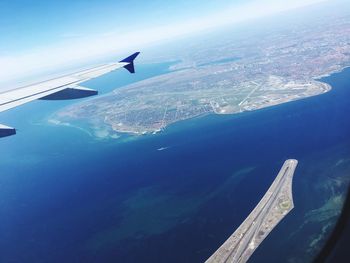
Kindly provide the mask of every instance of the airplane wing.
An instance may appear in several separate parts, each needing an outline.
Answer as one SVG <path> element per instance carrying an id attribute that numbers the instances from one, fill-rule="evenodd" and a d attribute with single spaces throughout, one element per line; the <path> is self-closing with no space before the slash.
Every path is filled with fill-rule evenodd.
<path id="1" fill-rule="evenodd" d="M 118 62 L 108 64 L 96 67 L 71 74 L 31 85 L 16 89 L 0 93 L 0 112 L 2 112 L 13 108 L 37 99 L 46 100 L 60 100 L 80 98 L 96 95 L 98 92 L 94 90 L 80 86 L 79 84 L 86 81 L 100 76 L 110 72 L 121 68 L 125 68 L 131 73 L 135 73 L 134 64 L 134 59 L 138 56 L 139 52 L 137 52 Z M 16 134 L 15 128 L 0 124 L 0 137 L 2 137 Z"/>

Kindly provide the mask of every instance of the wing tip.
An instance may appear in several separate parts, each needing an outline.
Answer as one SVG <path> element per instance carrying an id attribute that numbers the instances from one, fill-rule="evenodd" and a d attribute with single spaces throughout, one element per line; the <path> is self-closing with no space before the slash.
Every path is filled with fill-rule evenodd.
<path id="1" fill-rule="evenodd" d="M 129 63 L 123 67 L 128 70 L 131 73 L 135 73 L 134 61 L 136 58 L 140 53 L 141 52 L 136 52 L 126 58 L 118 62 L 127 63 Z"/>
<path id="2" fill-rule="evenodd" d="M 121 62 L 132 63 L 136 57 L 140 54 L 140 52 L 136 52 L 131 55 L 120 61 Z"/>

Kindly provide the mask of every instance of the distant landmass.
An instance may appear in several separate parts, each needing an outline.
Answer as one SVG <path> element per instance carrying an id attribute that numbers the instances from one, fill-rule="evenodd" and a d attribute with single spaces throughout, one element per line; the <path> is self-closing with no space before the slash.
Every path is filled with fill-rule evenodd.
<path id="1" fill-rule="evenodd" d="M 116 133 L 127 133 L 137 135 L 161 131 L 170 124 L 195 117 L 210 114 L 231 114 L 255 110 L 321 94 L 332 90 L 329 85 L 317 80 L 323 77 L 339 71 L 350 65 L 350 18 L 338 17 L 331 21 L 315 20 L 313 25 L 307 24 L 301 24 L 296 27 L 290 25 L 282 30 L 278 27 L 270 29 L 268 33 L 255 33 L 225 34 L 226 37 L 207 46 L 200 44 L 192 52 L 180 51 L 181 61 L 172 66 L 169 73 L 150 78 L 118 89 L 105 96 L 100 97 L 64 108 L 52 116 L 51 121 L 57 124 L 79 122 L 83 121 L 100 136 L 99 130 L 104 130 L 102 137 L 115 136 Z"/>

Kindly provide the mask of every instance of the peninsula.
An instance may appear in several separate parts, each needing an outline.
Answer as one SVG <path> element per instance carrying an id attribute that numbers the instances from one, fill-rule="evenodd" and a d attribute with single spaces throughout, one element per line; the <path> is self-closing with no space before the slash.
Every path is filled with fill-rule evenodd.
<path id="1" fill-rule="evenodd" d="M 157 51 L 157 55 L 163 53 L 167 62 L 174 59 L 181 60 L 171 67 L 168 73 L 163 74 L 116 89 L 109 94 L 63 108 L 51 117 L 52 123 L 73 125 L 91 129 L 91 134 L 98 136 L 115 138 L 116 133 L 125 133 L 137 135 L 162 131 L 170 124 L 196 117 L 211 114 L 233 114 L 255 110 L 326 93 L 331 90 L 331 86 L 319 80 L 324 76 L 340 71 L 350 65 L 350 14 L 339 17 L 317 19 L 296 25 L 286 23 L 281 31 L 280 25 L 267 25 L 259 30 L 248 28 L 243 32 L 228 31 L 219 36 L 193 39 L 193 45 L 187 48 L 179 47 L 175 50 Z M 269 32 L 264 31 L 265 27 L 269 27 Z"/>

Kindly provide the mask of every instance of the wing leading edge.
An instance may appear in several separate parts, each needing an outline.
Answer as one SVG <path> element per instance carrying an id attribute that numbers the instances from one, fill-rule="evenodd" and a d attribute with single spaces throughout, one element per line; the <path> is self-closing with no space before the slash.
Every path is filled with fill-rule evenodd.
<path id="1" fill-rule="evenodd" d="M 101 76 L 105 74 L 121 68 L 125 68 L 131 73 L 135 73 L 134 62 L 135 58 L 139 55 L 140 52 L 136 52 L 130 56 L 118 62 L 96 67 L 78 72 L 35 84 L 12 90 L 0 93 L 0 112 L 2 112 L 32 101 L 37 99 L 46 100 L 61 100 L 81 98 L 96 95 L 98 92 L 94 90 L 80 86 L 79 84 L 88 80 Z M 16 134 L 16 130 L 14 128 L 3 125 L 0 124 L 0 137 L 3 137 Z"/>

